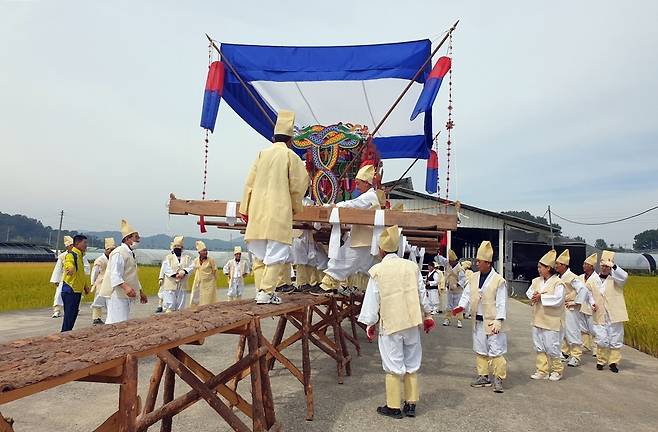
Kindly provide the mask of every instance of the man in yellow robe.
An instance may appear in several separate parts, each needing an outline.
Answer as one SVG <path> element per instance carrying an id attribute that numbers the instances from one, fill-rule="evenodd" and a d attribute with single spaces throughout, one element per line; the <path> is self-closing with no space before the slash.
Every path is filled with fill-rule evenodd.
<path id="1" fill-rule="evenodd" d="M 194 261 L 195 274 L 192 288 L 191 301 L 190 305 L 205 305 L 217 302 L 217 267 L 215 259 L 208 254 L 208 249 L 203 241 L 198 240 L 195 244 L 196 249 L 199 255 Z"/>
<path id="2" fill-rule="evenodd" d="M 245 239 L 251 252 L 255 258 L 253 265 L 254 276 L 258 282 L 256 300 L 257 304 L 280 304 L 281 300 L 274 291 L 282 272 L 289 271 L 290 267 L 288 263 L 290 259 L 292 240 L 292 215 L 302 210 L 302 200 L 310 183 L 304 163 L 290 148 L 294 131 L 294 112 L 280 110 L 274 130 L 273 145 L 260 152 L 250 171 L 245 185 L 243 198 L 240 205 L 240 214 L 247 223 Z"/>

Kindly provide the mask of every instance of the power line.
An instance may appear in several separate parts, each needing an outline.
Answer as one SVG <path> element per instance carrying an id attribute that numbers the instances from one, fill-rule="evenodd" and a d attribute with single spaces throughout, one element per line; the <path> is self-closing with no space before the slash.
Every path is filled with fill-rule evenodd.
<path id="1" fill-rule="evenodd" d="M 571 220 L 563 217 L 557 214 L 553 210 L 552 213 L 553 215 L 560 219 L 574 224 L 592 226 L 604 225 L 616 223 L 628 220 L 642 215 L 652 211 L 658 209 L 658 204 L 648 209 L 633 215 L 618 219 L 610 221 L 602 222 L 580 222 Z"/>

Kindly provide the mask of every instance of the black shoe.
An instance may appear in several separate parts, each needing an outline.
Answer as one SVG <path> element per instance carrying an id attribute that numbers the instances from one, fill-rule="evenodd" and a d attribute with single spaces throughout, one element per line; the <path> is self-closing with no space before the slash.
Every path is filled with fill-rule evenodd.
<path id="1" fill-rule="evenodd" d="M 409 417 L 415 417 L 416 413 L 416 404 L 412 404 L 405 402 L 403 407 L 403 411 L 406 416 Z"/>
<path id="2" fill-rule="evenodd" d="M 397 419 L 402 419 L 403 417 L 402 411 L 399 409 L 392 409 L 385 405 L 377 408 L 377 413 L 378 413 L 385 416 L 391 417 Z"/>
<path id="3" fill-rule="evenodd" d="M 275 290 L 275 292 L 286 293 L 290 293 L 294 291 L 295 291 L 295 287 L 292 285 L 284 285 L 277 287 Z"/>
<path id="4" fill-rule="evenodd" d="M 605 365 L 600 364 L 596 364 L 596 369 L 600 371 L 601 370 L 603 370 L 604 366 Z"/>
<path id="5" fill-rule="evenodd" d="M 93 320 L 92 324 L 95 325 L 102 325 L 105 323 L 99 318 L 97 318 Z"/>
<path id="6" fill-rule="evenodd" d="M 164 312 L 163 311 L 163 307 L 160 306 L 156 308 L 155 312 L 156 314 Z"/>
<path id="7" fill-rule="evenodd" d="M 614 373 L 618 373 L 619 371 L 619 370 L 616 363 L 612 363 L 609 365 L 609 369 Z"/>
<path id="8" fill-rule="evenodd" d="M 562 355 L 564 359 L 568 359 L 569 358 L 569 354 L 564 354 L 566 353 L 562 352 Z"/>
<path id="9" fill-rule="evenodd" d="M 327 291 L 323 289 L 319 285 L 314 287 L 310 290 L 308 292 L 313 295 L 320 296 L 330 296 L 335 293 L 336 293 L 336 290 L 329 290 Z"/>

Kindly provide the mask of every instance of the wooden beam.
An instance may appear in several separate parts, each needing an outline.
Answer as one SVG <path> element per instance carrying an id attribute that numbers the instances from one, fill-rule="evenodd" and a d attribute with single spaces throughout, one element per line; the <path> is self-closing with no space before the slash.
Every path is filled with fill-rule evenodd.
<path id="1" fill-rule="evenodd" d="M 6 419 L 1 413 L 0 415 L 0 432 L 14 432 L 13 425 L 14 422 L 13 419 Z"/>
<path id="2" fill-rule="evenodd" d="M 248 427 L 232 412 L 230 408 L 221 401 L 214 391 L 207 387 L 205 383 L 200 380 L 179 360 L 169 351 L 165 351 L 157 355 L 169 366 L 167 367 L 172 370 L 192 388 L 196 390 L 199 394 L 235 431 L 242 432 L 250 432 Z"/>
<path id="3" fill-rule="evenodd" d="M 120 387 L 119 400 L 118 419 L 119 432 L 136 432 L 136 420 L 139 408 L 137 391 L 138 371 L 138 361 L 136 357 L 132 355 L 127 355 L 125 360 L 123 376 L 122 377 L 123 381 Z"/>
<path id="4" fill-rule="evenodd" d="M 457 216 L 448 214 L 434 215 L 416 212 L 408 212 L 392 210 L 385 210 L 385 222 L 387 226 L 397 225 L 401 227 L 416 228 L 432 228 L 438 230 L 449 230 L 453 231 L 457 229 Z M 172 193 L 169 203 L 169 214 L 176 215 L 189 215 L 226 217 L 227 202 L 218 200 L 187 200 L 177 199 Z M 356 225 L 373 225 L 376 210 L 371 210 L 348 208 L 341 208 L 339 211 L 341 223 Z M 316 207 L 304 207 L 301 212 L 293 216 L 294 222 L 305 222 L 309 223 L 318 222 L 328 223 L 332 207 Z"/>
<path id="5" fill-rule="evenodd" d="M 171 367 L 167 366 L 165 371 L 163 397 L 163 410 L 161 418 L 161 432 L 171 432 L 172 428 L 172 419 L 175 414 L 172 410 L 168 412 L 165 408 L 174 400 L 175 388 L 175 372 Z M 161 358 L 161 360 L 165 360 Z"/>

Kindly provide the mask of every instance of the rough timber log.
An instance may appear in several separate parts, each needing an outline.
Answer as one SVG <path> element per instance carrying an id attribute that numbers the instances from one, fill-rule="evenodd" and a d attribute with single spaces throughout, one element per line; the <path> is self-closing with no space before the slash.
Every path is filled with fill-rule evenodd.
<path id="1" fill-rule="evenodd" d="M 270 359 L 277 360 L 302 383 L 306 399 L 306 417 L 310 420 L 313 415 L 313 395 L 308 347 L 310 341 L 336 361 L 340 381 L 345 371 L 350 375 L 350 358 L 345 341 L 353 342 L 350 335 L 343 331 L 340 323 L 359 310 L 346 307 L 344 301 L 296 293 L 284 296 L 284 303 L 280 305 L 256 305 L 253 301 L 225 302 L 169 314 L 48 336 L 16 341 L 0 346 L 0 405 L 76 380 L 119 384 L 119 409 L 95 430 L 99 432 L 118 431 L 140 432 L 161 421 L 161 431 L 171 431 L 172 418 L 198 401 L 204 400 L 235 430 L 271 431 L 279 430 L 281 426 L 276 420 L 268 371 Z M 182 350 L 181 346 L 196 342 L 219 333 L 239 335 L 245 343 L 236 362 L 219 373 L 211 372 Z M 283 330 L 269 342 L 260 331 L 260 319 L 277 316 L 289 320 L 300 330 L 283 341 Z M 139 358 L 157 356 L 143 407 L 137 389 L 137 367 Z M 302 341 L 302 371 L 280 352 L 298 340 Z M 228 383 L 251 375 L 251 401 L 244 400 Z M 176 398 L 174 390 L 177 378 L 189 384 L 192 389 Z M 236 417 L 229 407 L 236 407 L 254 423 L 250 426 Z M 327 327 L 333 329 L 333 341 L 326 336 Z M 312 310 L 322 319 L 312 323 Z M 158 399 L 163 405 L 156 407 Z"/>
<path id="2" fill-rule="evenodd" d="M 439 215 L 391 210 L 385 210 L 385 224 L 389 226 L 396 225 L 403 227 L 415 229 L 420 228 L 430 228 L 441 231 L 457 229 L 457 216 L 447 214 Z M 192 215 L 214 217 L 226 217 L 227 202 L 218 200 L 187 200 L 177 199 L 172 193 L 169 203 L 169 214 L 176 215 Z M 339 210 L 341 223 L 356 225 L 373 225 L 375 210 L 344 208 Z M 318 222 L 328 223 L 332 207 L 304 207 L 302 211 L 293 217 L 294 222 L 305 222 L 309 223 Z"/>

